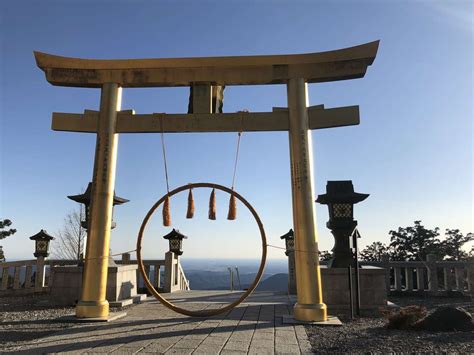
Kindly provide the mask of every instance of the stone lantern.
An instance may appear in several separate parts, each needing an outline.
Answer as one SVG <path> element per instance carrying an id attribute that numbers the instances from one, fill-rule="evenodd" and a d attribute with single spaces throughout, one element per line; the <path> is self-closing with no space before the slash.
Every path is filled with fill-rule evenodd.
<path id="1" fill-rule="evenodd" d="M 45 258 L 49 256 L 49 244 L 51 240 L 56 239 L 50 235 L 44 230 L 42 229 L 40 232 L 30 237 L 29 239 L 35 241 L 35 251 L 34 256 L 38 258 Z"/>
<path id="2" fill-rule="evenodd" d="M 288 256 L 290 252 L 294 252 L 295 247 L 294 234 L 293 229 L 290 229 L 289 232 L 288 232 L 280 237 L 280 239 L 284 239 L 285 241 L 285 245 L 286 249 L 285 254 Z"/>
<path id="3" fill-rule="evenodd" d="M 286 249 L 285 253 L 288 257 L 288 290 L 289 294 L 296 294 L 296 283 L 295 260 L 295 242 L 293 229 L 291 229 L 286 233 L 279 238 L 285 240 L 285 245 Z"/>
<path id="4" fill-rule="evenodd" d="M 90 182 L 86 190 L 83 194 L 75 195 L 68 196 L 68 198 L 74 201 L 85 205 L 85 214 L 84 218 L 81 222 L 82 227 L 87 230 L 88 228 L 90 212 L 91 201 L 92 191 L 92 183 Z M 114 191 L 113 206 L 120 205 L 130 201 L 127 199 L 116 196 Z M 112 229 L 116 227 L 116 223 L 112 219 L 111 227 Z M 113 210 L 112 212 L 112 218 L 113 216 Z"/>
<path id="5" fill-rule="evenodd" d="M 179 230 L 174 229 L 162 238 L 169 240 L 169 251 L 173 253 L 177 256 L 179 256 L 183 254 L 182 247 L 182 241 L 183 239 L 187 239 L 187 237 L 179 232 Z"/>
<path id="6" fill-rule="evenodd" d="M 327 181 L 326 194 L 318 195 L 316 202 L 327 205 L 329 212 L 329 220 L 326 225 L 331 231 L 335 239 L 335 245 L 333 249 L 333 256 L 328 263 L 328 267 L 347 267 L 352 265 L 353 261 L 353 257 L 350 242 L 350 237 L 354 229 L 357 225 L 357 221 L 353 217 L 353 205 L 366 199 L 370 195 L 354 192 L 353 181 Z"/>

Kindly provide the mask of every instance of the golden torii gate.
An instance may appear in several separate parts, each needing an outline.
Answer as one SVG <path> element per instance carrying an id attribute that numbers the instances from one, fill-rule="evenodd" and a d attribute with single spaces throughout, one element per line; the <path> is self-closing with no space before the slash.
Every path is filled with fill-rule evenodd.
<path id="1" fill-rule="evenodd" d="M 82 295 L 76 309 L 76 316 L 83 318 L 103 318 L 109 315 L 108 302 L 105 298 L 118 140 L 118 133 L 275 131 L 289 131 L 293 214 L 295 238 L 295 259 L 297 286 L 297 302 L 294 308 L 295 319 L 303 321 L 323 321 L 327 319 L 326 306 L 323 302 L 318 254 L 314 200 L 313 169 L 311 130 L 359 124 L 359 106 L 325 109 L 323 105 L 308 107 L 307 84 L 359 78 L 364 76 L 368 66 L 374 62 L 380 41 L 376 41 L 354 47 L 319 53 L 295 55 L 249 56 L 191 58 L 112 60 L 92 60 L 62 57 L 38 52 L 34 53 L 38 67 L 44 71 L 48 82 L 54 85 L 63 86 L 101 88 L 100 111 L 85 110 L 83 114 L 53 113 L 52 130 L 96 133 L 97 137 L 93 176 L 92 200 Z M 212 103 L 212 97 L 219 94 L 218 86 L 241 85 L 264 85 L 269 84 L 287 84 L 288 108 L 274 108 L 273 112 L 237 113 L 216 113 Z M 169 87 L 186 86 L 192 87 L 192 114 L 136 114 L 131 110 L 121 111 L 121 89 L 133 87 Z"/>

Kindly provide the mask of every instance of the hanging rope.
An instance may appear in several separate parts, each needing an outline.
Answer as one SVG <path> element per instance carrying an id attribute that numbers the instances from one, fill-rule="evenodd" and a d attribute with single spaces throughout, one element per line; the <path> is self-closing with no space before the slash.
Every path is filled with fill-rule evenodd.
<path id="1" fill-rule="evenodd" d="M 188 204 L 186 218 L 189 219 L 193 218 L 195 209 L 195 206 L 193 197 L 192 188 L 189 189 L 188 198 Z"/>
<path id="2" fill-rule="evenodd" d="M 238 160 L 240 147 L 240 143 L 242 134 L 242 132 L 238 132 L 238 136 L 236 153 L 234 165 L 233 177 L 232 182 L 231 189 L 234 190 L 236 174 Z"/>
<path id="3" fill-rule="evenodd" d="M 165 176 L 166 182 L 167 192 L 169 195 L 169 182 L 167 165 L 166 152 L 165 148 L 164 135 L 163 120 L 161 116 L 160 117 L 161 136 L 162 150 L 164 164 Z"/>
<path id="4" fill-rule="evenodd" d="M 160 115 L 161 136 L 162 150 L 164 166 L 166 183 L 167 192 L 167 196 L 164 202 L 162 214 L 163 216 L 163 225 L 166 226 L 171 226 L 170 204 L 169 197 L 169 183 L 167 163 L 164 136 L 163 119 Z"/>
<path id="5" fill-rule="evenodd" d="M 216 195 L 215 188 L 213 188 L 211 192 L 209 203 L 209 209 L 208 218 L 211 220 L 216 220 Z"/>
<path id="6" fill-rule="evenodd" d="M 234 191 L 236 175 L 238 161 L 242 131 L 240 131 L 239 133 L 238 131 L 238 136 L 236 152 L 232 182 L 231 188 L 233 192 Z M 229 201 L 229 209 L 227 219 L 230 220 L 235 220 L 237 211 L 236 210 L 236 199 L 234 195 L 232 194 Z"/>

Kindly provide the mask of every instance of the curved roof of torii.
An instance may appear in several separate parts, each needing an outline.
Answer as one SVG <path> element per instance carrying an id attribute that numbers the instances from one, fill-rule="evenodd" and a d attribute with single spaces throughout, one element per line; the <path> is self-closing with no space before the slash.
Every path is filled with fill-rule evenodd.
<path id="1" fill-rule="evenodd" d="M 124 87 L 155 87 L 188 86 L 198 83 L 209 83 L 213 85 L 244 85 L 285 84 L 290 78 L 303 78 L 310 83 L 343 80 L 363 77 L 369 65 L 373 63 L 377 53 L 379 41 L 375 41 L 353 47 L 324 52 L 304 54 L 248 56 L 180 58 L 136 59 L 99 60 L 74 58 L 52 55 L 40 52 L 34 52 L 37 64 L 46 74 L 46 78 L 52 85 L 82 87 L 98 87 L 107 82 L 114 82 Z"/>

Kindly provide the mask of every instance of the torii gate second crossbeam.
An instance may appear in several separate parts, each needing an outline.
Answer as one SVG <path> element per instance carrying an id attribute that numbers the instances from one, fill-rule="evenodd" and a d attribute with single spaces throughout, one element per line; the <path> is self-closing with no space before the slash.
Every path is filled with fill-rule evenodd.
<path id="1" fill-rule="evenodd" d="M 319 53 L 295 55 L 115 60 L 92 60 L 62 57 L 35 52 L 37 64 L 45 73 L 47 79 L 52 85 L 63 86 L 101 88 L 100 111 L 86 110 L 83 114 L 53 113 L 53 130 L 97 133 L 93 179 L 92 200 L 82 295 L 76 309 L 76 316 L 82 318 L 106 318 L 110 310 L 105 297 L 117 149 L 119 133 L 275 131 L 289 131 L 294 232 L 297 287 L 297 302 L 294 308 L 295 319 L 303 321 L 325 321 L 327 317 L 326 306 L 323 302 L 318 254 L 314 200 L 311 130 L 316 129 L 359 124 L 359 111 L 357 106 L 326 109 L 322 106 L 308 107 L 307 83 L 313 83 L 362 78 L 375 58 L 380 42 L 376 41 L 355 47 Z M 239 113 L 218 113 L 212 101 L 219 87 L 233 85 L 263 85 L 268 84 L 287 84 L 288 108 L 274 108 L 273 112 Z M 136 87 L 171 87 L 176 86 L 192 86 L 192 114 L 171 114 L 157 113 L 136 116 L 132 110 L 121 111 L 121 88 Z"/>

